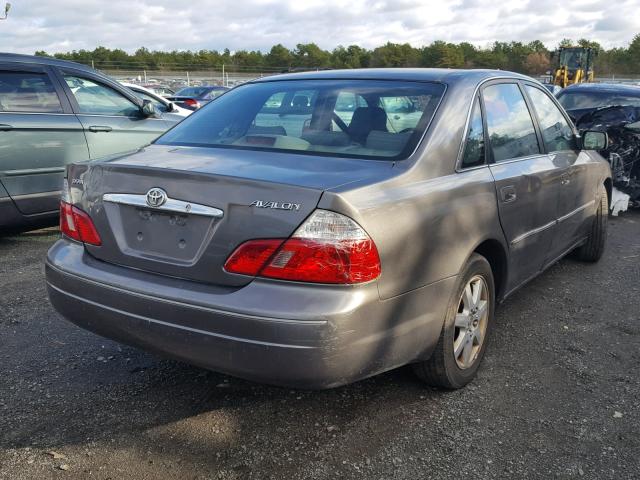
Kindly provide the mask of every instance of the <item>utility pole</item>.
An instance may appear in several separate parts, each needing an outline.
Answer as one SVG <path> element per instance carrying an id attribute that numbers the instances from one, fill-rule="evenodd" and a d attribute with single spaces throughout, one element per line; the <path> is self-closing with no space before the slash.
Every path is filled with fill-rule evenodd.
<path id="1" fill-rule="evenodd" d="M 0 20 L 6 20 L 8 16 L 9 10 L 10 12 L 11 5 L 10 3 L 6 3 L 5 7 L 4 16 L 0 16 Z"/>

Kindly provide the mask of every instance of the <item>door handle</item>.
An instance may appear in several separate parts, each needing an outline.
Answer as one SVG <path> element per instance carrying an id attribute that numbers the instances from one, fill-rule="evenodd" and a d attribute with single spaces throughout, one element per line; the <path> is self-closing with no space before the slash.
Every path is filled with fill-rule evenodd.
<path id="1" fill-rule="evenodd" d="M 505 186 L 500 189 L 500 196 L 503 203 L 509 203 L 514 202 L 517 198 L 516 190 L 514 186 Z"/>
<path id="2" fill-rule="evenodd" d="M 561 185 L 565 186 L 569 184 L 570 184 L 570 175 L 566 173 L 561 175 Z"/>
<path id="3" fill-rule="evenodd" d="M 0 131 L 9 131 L 13 130 L 14 127 L 12 125 L 4 124 L 0 124 Z"/>
<path id="4" fill-rule="evenodd" d="M 110 132 L 112 131 L 112 127 L 108 126 L 90 126 L 89 129 L 89 131 L 94 132 Z"/>

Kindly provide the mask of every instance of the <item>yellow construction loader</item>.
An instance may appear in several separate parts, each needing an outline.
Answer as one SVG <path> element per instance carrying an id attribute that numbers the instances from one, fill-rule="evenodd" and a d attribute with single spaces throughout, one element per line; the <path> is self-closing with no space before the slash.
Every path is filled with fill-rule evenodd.
<path id="1" fill-rule="evenodd" d="M 597 51 L 593 48 L 575 47 L 560 47 L 558 51 L 554 52 L 553 56 L 557 58 L 557 65 L 553 79 L 553 83 L 563 88 L 569 85 L 585 82 L 592 82 L 594 78 L 594 62 Z"/>

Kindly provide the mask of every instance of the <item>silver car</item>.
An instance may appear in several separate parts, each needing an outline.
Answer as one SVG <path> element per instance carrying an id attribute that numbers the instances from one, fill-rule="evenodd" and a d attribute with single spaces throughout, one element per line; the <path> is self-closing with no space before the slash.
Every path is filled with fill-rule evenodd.
<path id="1" fill-rule="evenodd" d="M 69 320 L 98 334 L 231 375 L 274 384 L 311 388 L 334 387 L 411 363 L 420 377 L 432 385 L 458 389 L 473 379 L 485 352 L 497 304 L 570 251 L 582 261 L 597 262 L 604 250 L 611 183 L 609 166 L 597 152 L 608 145 L 605 133 L 576 131 L 565 113 L 545 87 L 530 78 L 502 71 L 390 69 L 312 72 L 270 77 L 235 88 L 195 113 L 138 153 L 69 166 L 61 213 L 62 238 L 49 251 L 45 267 L 49 294 L 54 307 Z"/>

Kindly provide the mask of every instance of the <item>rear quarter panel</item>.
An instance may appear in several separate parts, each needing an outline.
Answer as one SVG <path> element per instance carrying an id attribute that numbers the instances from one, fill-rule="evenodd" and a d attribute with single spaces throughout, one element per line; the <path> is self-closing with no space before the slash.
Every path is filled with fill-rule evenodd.
<path id="1" fill-rule="evenodd" d="M 499 222 L 493 179 L 488 167 L 424 180 L 399 178 L 386 184 L 350 192 L 346 194 L 324 194 L 318 207 L 341 211 L 347 211 L 369 234 L 377 246 L 381 260 L 382 272 L 379 282 L 379 291 L 381 299 L 387 299 L 458 274 L 467 259 L 478 245 L 487 239 L 494 239 L 504 242 Z"/>
<path id="2" fill-rule="evenodd" d="M 360 187 L 348 185 L 341 189 L 325 192 L 317 207 L 343 212 L 355 219 L 370 235 L 378 248 L 382 269 L 379 285 L 380 298 L 387 299 L 458 274 L 468 258 L 479 244 L 488 239 L 495 239 L 504 246 L 504 237 L 500 226 L 493 178 L 487 166 L 457 173 L 455 167 L 476 83 L 457 84 L 449 88 L 426 136 L 412 157 L 395 165 L 400 173 L 395 177 L 379 183 Z"/>

